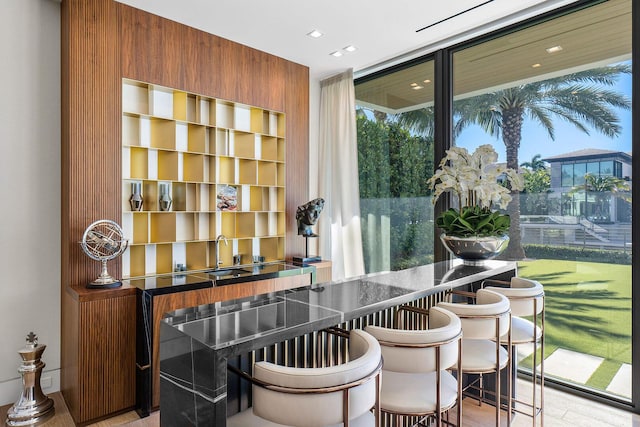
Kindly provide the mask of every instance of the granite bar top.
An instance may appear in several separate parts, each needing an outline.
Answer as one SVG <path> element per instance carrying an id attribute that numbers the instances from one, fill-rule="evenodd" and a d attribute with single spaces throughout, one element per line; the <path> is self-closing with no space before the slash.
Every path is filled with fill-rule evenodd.
<path id="1" fill-rule="evenodd" d="M 200 289 L 248 282 L 310 273 L 315 274 L 315 268 L 311 265 L 299 266 L 283 262 L 245 265 L 224 268 L 218 271 L 212 270 L 184 273 L 175 273 L 134 278 L 123 281 L 134 287 L 154 295 L 160 295 L 169 293 Z"/>
<path id="2" fill-rule="evenodd" d="M 455 261 L 447 261 L 394 272 L 377 273 L 330 283 L 310 285 L 305 287 L 174 311 L 167 314 L 163 322 L 214 350 L 228 349 L 231 353 L 248 350 L 334 325 L 424 297 L 483 280 L 489 277 L 516 270 L 516 262 L 490 261 L 481 266 L 467 266 Z"/>

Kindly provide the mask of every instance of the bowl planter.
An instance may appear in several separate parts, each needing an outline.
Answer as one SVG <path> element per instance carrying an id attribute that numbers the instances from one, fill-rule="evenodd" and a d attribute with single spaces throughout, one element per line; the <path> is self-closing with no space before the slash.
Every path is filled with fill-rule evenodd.
<path id="1" fill-rule="evenodd" d="M 446 249 L 454 256 L 463 260 L 464 265 L 481 265 L 485 261 L 493 258 L 499 255 L 507 248 L 509 241 L 509 235 L 480 237 L 476 236 L 468 237 L 463 237 L 449 236 L 444 233 L 439 237 Z"/>

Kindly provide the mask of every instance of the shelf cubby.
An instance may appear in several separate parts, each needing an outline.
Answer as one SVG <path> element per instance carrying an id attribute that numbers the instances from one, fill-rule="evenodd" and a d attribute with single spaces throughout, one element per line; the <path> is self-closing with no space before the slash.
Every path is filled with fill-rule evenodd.
<path id="1" fill-rule="evenodd" d="M 279 212 L 284 212 L 285 210 L 285 190 L 283 187 L 279 187 L 281 188 L 272 189 L 272 191 L 275 191 L 277 195 L 276 208 L 275 210 Z"/>
<path id="2" fill-rule="evenodd" d="M 269 236 L 269 214 L 266 212 L 259 212 L 255 214 L 255 221 L 254 236 L 259 237 Z"/>
<path id="3" fill-rule="evenodd" d="M 236 231 L 235 235 L 239 238 L 246 238 L 250 237 L 257 236 L 255 233 L 256 229 L 256 213 L 240 212 L 236 214 Z"/>
<path id="4" fill-rule="evenodd" d="M 234 107 L 232 103 L 223 101 L 216 101 L 216 126 L 225 128 L 229 129 L 234 128 Z"/>
<path id="5" fill-rule="evenodd" d="M 176 241 L 176 213 L 172 212 L 152 212 L 150 215 L 150 243 L 167 243 Z"/>
<path id="6" fill-rule="evenodd" d="M 233 128 L 240 131 L 244 131 L 249 132 L 251 129 L 251 111 L 250 107 L 242 104 L 234 104 L 234 124 Z"/>
<path id="7" fill-rule="evenodd" d="M 250 131 L 256 133 L 265 133 L 265 129 L 269 129 L 264 124 L 264 119 L 263 117 L 265 113 L 263 109 L 252 107 L 250 110 L 250 119 L 251 123 L 250 127 Z"/>
<path id="8" fill-rule="evenodd" d="M 188 270 L 200 270 L 205 269 L 211 267 L 208 263 L 209 259 L 208 252 L 208 242 L 188 242 L 185 244 L 186 254 L 186 264 Z"/>
<path id="9" fill-rule="evenodd" d="M 122 94 L 122 108 L 124 113 L 132 113 L 145 115 L 149 114 L 149 98 L 148 85 L 146 84 L 128 80 L 123 81 Z"/>
<path id="10" fill-rule="evenodd" d="M 258 184 L 265 186 L 273 186 L 277 185 L 277 167 L 279 164 L 271 162 L 259 161 L 257 162 L 258 170 Z"/>
<path id="11" fill-rule="evenodd" d="M 148 213 L 144 212 L 136 212 L 132 214 L 133 220 L 133 228 L 132 239 L 131 244 L 145 244 L 149 242 L 149 218 Z"/>
<path id="12" fill-rule="evenodd" d="M 205 161 L 208 162 L 209 160 L 209 156 L 205 156 L 202 154 L 182 153 L 183 161 L 183 180 L 187 182 L 203 182 L 205 177 L 204 170 Z"/>
<path id="13" fill-rule="evenodd" d="M 156 148 L 170 150 L 176 150 L 176 122 L 169 120 L 155 118 L 151 120 L 151 134 L 150 145 L 152 148 Z"/>
<path id="14" fill-rule="evenodd" d="M 156 249 L 155 274 L 165 274 L 173 272 L 173 246 L 170 242 L 166 244 L 160 244 L 156 245 Z"/>
<path id="15" fill-rule="evenodd" d="M 238 132 L 237 131 L 233 133 L 233 148 L 234 146 L 233 154 L 235 157 L 251 159 L 256 159 L 256 135 L 252 133 Z"/>
<path id="16" fill-rule="evenodd" d="M 278 142 L 277 138 L 263 135 L 261 138 L 261 154 L 260 159 L 265 160 L 275 161 L 279 160 L 278 153 Z"/>
<path id="17" fill-rule="evenodd" d="M 223 234 L 226 238 L 236 238 L 236 212 L 223 211 L 219 213 L 220 223 L 220 227 L 219 234 Z"/>
<path id="18" fill-rule="evenodd" d="M 177 181 L 179 176 L 178 171 L 178 152 L 172 151 L 159 150 L 157 153 L 158 154 L 157 163 L 157 179 L 162 180 Z"/>
<path id="19" fill-rule="evenodd" d="M 257 184 L 257 162 L 254 160 L 238 159 L 238 166 L 239 167 L 238 174 L 238 184 L 246 184 L 253 185 Z"/>
<path id="20" fill-rule="evenodd" d="M 195 213 L 194 216 L 194 240 L 211 240 L 211 230 L 213 226 L 213 228 L 215 233 L 215 214 L 205 213 Z"/>
<path id="21" fill-rule="evenodd" d="M 187 127 L 188 129 L 188 151 L 196 153 L 207 153 L 206 144 L 206 137 L 207 129 L 205 126 L 189 123 Z"/>
<path id="22" fill-rule="evenodd" d="M 259 239 L 260 246 L 259 251 L 260 255 L 264 256 L 267 262 L 273 261 L 280 260 L 284 259 L 284 237 L 267 237 Z"/>
<path id="23" fill-rule="evenodd" d="M 281 113 L 277 113 L 277 130 L 276 135 L 281 138 L 285 138 L 285 115 Z"/>
<path id="24" fill-rule="evenodd" d="M 136 115 L 123 114 L 122 127 L 122 144 L 125 146 L 141 146 L 140 127 L 140 117 Z"/>
<path id="25" fill-rule="evenodd" d="M 173 91 L 173 118 L 177 120 L 192 122 L 196 122 L 196 96 L 182 91 Z"/>
<path id="26" fill-rule="evenodd" d="M 250 211 L 269 211 L 269 189 L 265 187 L 251 186 L 250 189 Z"/>
<path id="27" fill-rule="evenodd" d="M 165 87 L 154 85 L 149 85 L 149 114 L 155 117 L 170 119 L 173 119 L 173 91 L 170 89 Z"/>
<path id="28" fill-rule="evenodd" d="M 209 125 L 214 126 L 216 122 L 215 117 L 215 105 L 212 109 L 212 100 L 206 97 L 196 96 L 196 122 L 205 125 Z"/>
<path id="29" fill-rule="evenodd" d="M 128 276 L 133 277 L 144 276 L 146 273 L 146 245 L 132 245 L 126 250 L 129 254 L 129 272 Z"/>
<path id="30" fill-rule="evenodd" d="M 281 162 L 285 162 L 285 140 L 282 138 L 278 138 L 277 141 L 277 160 Z"/>
<path id="31" fill-rule="evenodd" d="M 196 222 L 195 218 L 197 214 L 193 213 L 180 212 L 176 214 L 175 224 L 176 222 L 175 231 L 175 237 L 174 241 L 189 241 L 198 240 L 196 236 Z"/>
<path id="32" fill-rule="evenodd" d="M 285 164 L 283 163 L 278 163 L 276 168 L 277 170 L 277 176 L 276 185 L 282 187 L 284 187 L 286 178 L 285 171 Z"/>
<path id="33" fill-rule="evenodd" d="M 276 136 L 278 135 L 278 113 L 270 112 L 269 113 L 269 129 L 266 133 L 269 135 Z"/>
<path id="34" fill-rule="evenodd" d="M 236 159 L 231 157 L 218 156 L 218 183 L 234 184 L 236 180 L 235 177 L 235 167 Z"/>
<path id="35" fill-rule="evenodd" d="M 241 264 L 249 264 L 252 262 L 253 250 L 253 238 L 248 238 L 246 239 L 238 239 L 237 248 L 237 254 L 241 256 Z"/>
<path id="36" fill-rule="evenodd" d="M 229 156 L 230 150 L 229 151 L 230 139 L 230 133 L 228 129 L 223 129 L 215 128 L 215 154 L 222 156 Z"/>
<path id="37" fill-rule="evenodd" d="M 148 175 L 148 150 L 145 148 L 131 147 L 127 150 L 129 154 L 129 165 L 130 169 L 129 178 L 136 179 L 147 179 Z"/>

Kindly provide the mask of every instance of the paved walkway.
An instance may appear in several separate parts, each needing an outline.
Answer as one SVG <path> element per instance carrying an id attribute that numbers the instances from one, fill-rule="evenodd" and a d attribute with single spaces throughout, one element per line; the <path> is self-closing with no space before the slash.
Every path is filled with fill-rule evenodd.
<path id="1" fill-rule="evenodd" d="M 585 384 L 591 376 L 604 360 L 603 358 L 584 354 L 565 349 L 559 348 L 545 359 L 545 374 L 551 376 L 565 379 L 577 384 Z M 631 398 L 632 387 L 631 384 L 631 370 L 632 368 L 630 364 L 623 364 L 607 387 L 605 391 L 627 398 Z M 532 354 L 533 350 L 533 345 L 518 345 L 518 362 Z"/>

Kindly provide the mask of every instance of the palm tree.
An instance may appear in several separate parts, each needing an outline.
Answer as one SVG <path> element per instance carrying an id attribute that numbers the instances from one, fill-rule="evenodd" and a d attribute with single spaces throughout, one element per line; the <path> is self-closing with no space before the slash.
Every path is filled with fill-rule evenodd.
<path id="1" fill-rule="evenodd" d="M 628 202 L 631 202 L 629 183 L 623 179 L 612 176 L 597 176 L 590 173 L 584 174 L 584 184 L 575 186 L 569 191 L 568 195 L 572 196 L 576 194 L 584 191 L 586 200 L 587 194 L 593 194 L 595 199 L 596 212 L 600 212 L 602 216 L 609 211 L 608 204 L 610 197 L 619 198 Z"/>
<path id="2" fill-rule="evenodd" d="M 541 159 L 541 154 L 537 154 L 528 162 L 524 162 L 520 164 L 521 167 L 525 167 L 531 169 L 533 172 L 546 169 L 546 162 Z"/>
<path id="3" fill-rule="evenodd" d="M 630 109 L 631 103 L 627 97 L 617 92 L 604 88 L 613 85 L 621 74 L 631 74 L 631 66 L 627 64 L 619 64 L 570 74 L 546 80 L 524 84 L 456 101 L 454 105 L 454 137 L 458 136 L 468 125 L 477 124 L 491 135 L 502 139 L 506 149 L 507 167 L 518 170 L 518 153 L 522 137 L 522 126 L 526 117 L 544 127 L 551 139 L 555 139 L 554 117 L 567 121 L 588 135 L 590 127 L 610 137 L 614 137 L 620 134 L 622 128 L 614 108 Z M 518 192 L 514 190 L 513 199 L 506 211 L 511 215 L 510 243 L 505 256 L 512 259 L 523 259 L 525 254 L 521 244 L 520 233 L 520 201 Z M 409 121 L 417 119 L 428 120 L 434 116 L 428 110 L 421 113 L 416 112 L 406 118 L 397 118 L 400 122 L 415 130 L 420 128 L 431 129 L 432 125 L 419 124 Z"/>

